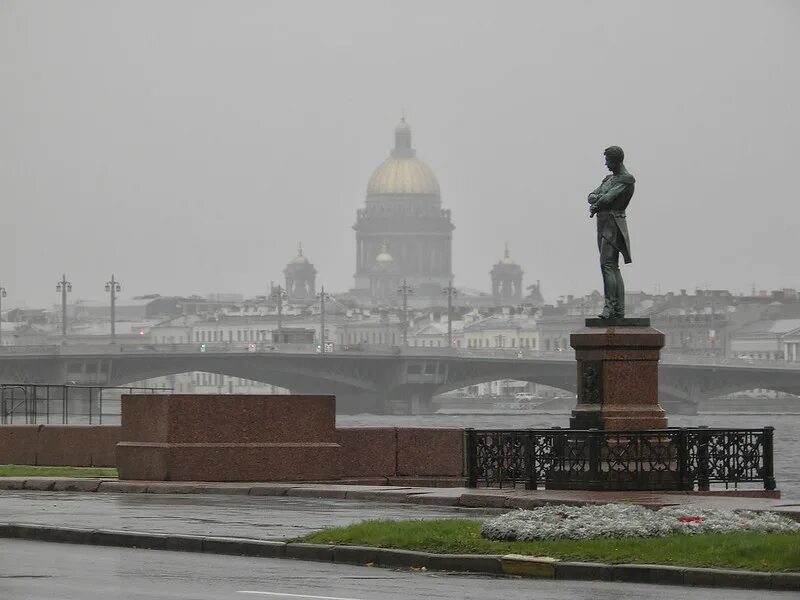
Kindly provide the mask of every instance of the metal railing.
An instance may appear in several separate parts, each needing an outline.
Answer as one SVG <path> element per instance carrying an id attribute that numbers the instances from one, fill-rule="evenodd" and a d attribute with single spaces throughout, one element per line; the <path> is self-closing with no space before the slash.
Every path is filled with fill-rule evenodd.
<path id="1" fill-rule="evenodd" d="M 29 424 L 101 424 L 110 416 L 119 417 L 119 401 L 122 394 L 144 393 L 142 394 L 171 393 L 173 388 L 139 387 L 132 386 L 120 387 L 80 385 L 40 384 L 0 384 L 0 425 Z"/>
<path id="2" fill-rule="evenodd" d="M 774 428 L 752 429 L 722 429 L 700 427 L 634 431 L 575 430 L 558 428 L 538 430 L 465 430 L 466 470 L 470 487 L 511 487 L 598 490 L 709 490 L 712 484 L 736 488 L 741 484 L 760 482 L 766 490 L 775 490 L 773 447 Z"/>

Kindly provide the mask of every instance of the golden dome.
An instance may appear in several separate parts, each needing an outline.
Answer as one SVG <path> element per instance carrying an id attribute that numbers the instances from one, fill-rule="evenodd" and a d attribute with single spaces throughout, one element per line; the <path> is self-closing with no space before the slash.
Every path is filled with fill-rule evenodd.
<path id="1" fill-rule="evenodd" d="M 400 158 L 390 157 L 379 166 L 373 173 L 369 181 L 367 189 L 367 194 L 440 194 L 438 181 L 432 170 L 422 161 L 416 158 Z"/>
<path id="2" fill-rule="evenodd" d="M 298 243 L 298 253 L 296 257 L 292 259 L 291 264 L 308 264 L 308 260 L 303 254 L 302 243 Z"/>
<path id="3" fill-rule="evenodd" d="M 381 263 L 389 263 L 393 261 L 392 256 L 388 252 L 388 245 L 386 241 L 384 241 L 382 247 L 381 253 L 376 256 L 376 262 Z"/>
<path id="4" fill-rule="evenodd" d="M 367 187 L 367 194 L 440 194 L 440 189 L 436 176 L 427 164 L 417 158 L 411 144 L 411 130 L 403 117 L 395 130 L 395 147 L 388 158 L 373 172 Z"/>
<path id="5" fill-rule="evenodd" d="M 512 265 L 516 264 L 514 260 L 510 257 L 508 246 L 508 244 L 506 244 L 504 255 L 504 256 L 499 262 L 499 264 L 508 265 Z"/>

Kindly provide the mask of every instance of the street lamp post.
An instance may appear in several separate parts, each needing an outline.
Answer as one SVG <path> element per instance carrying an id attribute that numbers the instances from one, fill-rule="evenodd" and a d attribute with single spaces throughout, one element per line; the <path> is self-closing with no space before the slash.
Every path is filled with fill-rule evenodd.
<path id="1" fill-rule="evenodd" d="M 320 347 L 320 351 L 323 355 L 325 352 L 325 344 L 326 340 L 325 327 L 325 304 L 326 300 L 330 298 L 330 295 L 326 293 L 323 286 L 321 286 L 321 291 L 317 295 L 320 300 L 320 313 L 321 317 L 320 328 L 320 338 L 321 342 Z"/>
<path id="2" fill-rule="evenodd" d="M 6 289 L 4 287 L 0 286 L 0 346 L 2 346 L 2 298 L 5 298 L 7 295 Z"/>
<path id="3" fill-rule="evenodd" d="M 408 310 L 408 295 L 413 293 L 413 288 L 407 284 L 406 280 L 404 279 L 401 286 L 398 288 L 398 292 L 402 297 L 403 322 L 402 325 L 402 336 L 403 346 L 408 346 L 408 331 L 409 327 Z"/>
<path id="4" fill-rule="evenodd" d="M 447 336 L 449 349 L 453 347 L 452 324 L 452 301 L 454 296 L 457 295 L 457 290 L 452 285 L 452 280 L 449 279 L 448 286 L 443 289 L 442 293 L 447 295 L 447 317 L 448 329 Z"/>
<path id="5" fill-rule="evenodd" d="M 62 299 L 62 342 L 66 341 L 67 335 L 67 293 L 72 291 L 72 286 L 71 282 L 67 281 L 65 274 L 62 274 L 62 279 L 57 282 L 56 291 L 61 293 Z"/>
<path id="6" fill-rule="evenodd" d="M 282 329 L 282 308 L 283 300 L 288 297 L 287 292 L 279 285 L 274 287 L 270 297 L 277 302 L 277 319 L 278 341 L 279 343 L 281 341 Z"/>
<path id="7" fill-rule="evenodd" d="M 110 293 L 110 321 L 111 327 L 110 331 L 111 335 L 111 343 L 115 344 L 115 314 L 116 294 L 122 290 L 119 282 L 115 280 L 114 274 L 112 274 L 110 281 L 106 282 L 105 287 L 105 291 Z"/>

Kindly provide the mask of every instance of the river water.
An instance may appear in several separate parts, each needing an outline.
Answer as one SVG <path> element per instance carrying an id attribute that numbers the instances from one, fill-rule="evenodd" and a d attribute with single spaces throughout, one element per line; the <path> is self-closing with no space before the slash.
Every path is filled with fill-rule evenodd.
<path id="1" fill-rule="evenodd" d="M 695 416 L 669 415 L 669 425 L 677 427 L 693 427 L 702 426 L 732 428 L 760 428 L 768 426 L 775 426 L 775 474 L 778 488 L 782 493 L 783 498 L 800 499 L 800 412 L 781 412 L 738 414 L 702 413 Z M 569 427 L 569 412 L 558 413 L 528 412 L 524 414 L 443 414 L 412 416 L 373 415 L 369 414 L 351 415 L 337 415 L 337 427 L 427 427 L 493 429 L 509 429 Z"/>

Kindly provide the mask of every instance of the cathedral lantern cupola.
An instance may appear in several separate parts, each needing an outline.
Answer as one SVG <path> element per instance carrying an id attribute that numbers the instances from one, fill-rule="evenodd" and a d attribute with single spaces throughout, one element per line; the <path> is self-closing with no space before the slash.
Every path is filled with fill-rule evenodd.
<path id="1" fill-rule="evenodd" d="M 316 295 L 315 282 L 316 270 L 303 253 L 301 242 L 298 246 L 297 255 L 289 262 L 284 270 L 285 280 L 285 290 L 288 296 L 292 300 L 312 300 Z"/>
<path id="2" fill-rule="evenodd" d="M 451 252 L 453 226 L 450 219 L 450 211 L 442 208 L 439 183 L 435 175 L 428 165 L 417 157 L 412 142 L 412 129 L 403 117 L 394 132 L 394 147 L 385 161 L 375 169 L 368 182 L 365 207 L 358 210 L 356 225 L 356 253 L 355 294 L 375 299 L 375 278 L 385 243 L 390 250 L 391 272 L 414 288 L 418 299 L 428 296 L 439 303 L 441 291 L 453 277 L 452 271 Z M 396 302 L 395 294 L 391 294 L 392 302 Z"/>
<path id="3" fill-rule="evenodd" d="M 495 305 L 500 306 L 520 303 L 522 299 L 522 278 L 523 272 L 521 268 L 510 256 L 508 244 L 506 244 L 504 255 L 497 264 L 493 266 L 490 272 L 492 284 L 492 294 Z"/>

